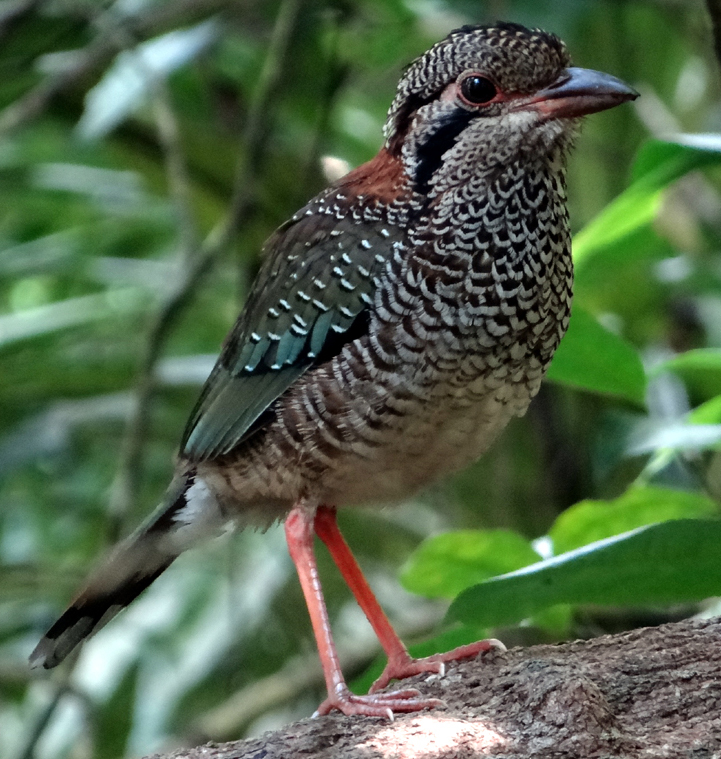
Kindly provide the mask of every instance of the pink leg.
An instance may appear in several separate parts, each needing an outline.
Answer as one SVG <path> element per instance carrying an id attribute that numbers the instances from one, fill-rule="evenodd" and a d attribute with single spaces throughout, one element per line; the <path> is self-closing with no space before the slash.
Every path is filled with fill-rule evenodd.
<path id="1" fill-rule="evenodd" d="M 459 647 L 451 651 L 419 659 L 413 659 L 391 625 L 366 580 L 361 570 L 337 526 L 335 509 L 322 506 L 317 509 L 315 520 L 315 532 L 326 545 L 345 580 L 373 628 L 388 658 L 388 662 L 382 674 L 372 685 L 369 693 L 374 693 L 383 688 L 393 679 L 401 679 L 421 673 L 444 673 L 445 663 L 475 657 L 478 653 L 492 649 L 507 650 L 500 641 L 493 639 L 479 641 L 472 644 Z"/>
<path id="2" fill-rule="evenodd" d="M 435 699 L 421 699 L 417 690 L 409 689 L 379 695 L 356 696 L 350 692 L 343 677 L 331 633 L 329 620 L 318 575 L 313 546 L 315 510 L 300 501 L 291 511 L 285 523 L 285 533 L 291 557 L 296 567 L 310 616 L 317 643 L 328 692 L 328 697 L 315 713 L 321 715 L 336 709 L 347 715 L 355 714 L 393 718 L 393 712 L 411 712 L 438 705 L 439 701 Z"/>

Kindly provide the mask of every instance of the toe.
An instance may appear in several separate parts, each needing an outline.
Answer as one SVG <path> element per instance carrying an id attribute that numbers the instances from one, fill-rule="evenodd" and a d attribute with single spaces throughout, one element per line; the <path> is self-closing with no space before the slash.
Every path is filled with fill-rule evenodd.
<path id="1" fill-rule="evenodd" d="M 401 713 L 414 712 L 442 706 L 443 702 L 438 699 L 421 697 L 420 692 L 415 689 L 405 689 L 388 693 L 360 696 L 356 696 L 349 691 L 330 697 L 323 702 L 313 716 L 316 717 L 324 715 L 335 709 L 348 716 L 359 715 L 385 718 L 392 721 L 394 713 Z"/>

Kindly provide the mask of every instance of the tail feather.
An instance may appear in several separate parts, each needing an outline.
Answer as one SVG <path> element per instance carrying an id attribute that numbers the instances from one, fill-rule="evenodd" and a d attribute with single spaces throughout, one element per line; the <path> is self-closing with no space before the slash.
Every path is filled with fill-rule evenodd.
<path id="1" fill-rule="evenodd" d="M 99 630 L 119 612 L 127 606 L 161 574 L 173 562 L 174 556 L 151 568 L 145 567 L 133 576 L 118 579 L 116 587 L 103 590 L 101 586 L 95 585 L 94 580 L 77 596 L 68 608 L 43 637 L 30 656 L 30 666 L 49 669 L 59 664 L 84 640 Z M 111 567 L 112 558 L 106 566 Z"/>
<path id="2" fill-rule="evenodd" d="M 59 664 L 82 641 L 99 630 L 119 612 L 127 606 L 161 574 L 165 571 L 180 553 L 201 538 L 219 530 L 223 524 L 221 511 L 204 482 L 192 475 L 176 477 L 161 504 L 148 521 L 126 540 L 119 544 L 101 566 L 95 571 L 67 609 L 40 641 L 30 656 L 30 666 L 49 669 Z"/>

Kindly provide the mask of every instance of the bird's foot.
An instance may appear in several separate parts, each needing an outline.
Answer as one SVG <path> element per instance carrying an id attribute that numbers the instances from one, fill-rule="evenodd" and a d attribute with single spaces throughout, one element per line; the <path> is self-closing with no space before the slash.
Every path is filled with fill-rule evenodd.
<path id="1" fill-rule="evenodd" d="M 414 712 L 443 705 L 441 700 L 433 698 L 423 698 L 417 689 L 405 689 L 386 693 L 361 696 L 353 694 L 345 685 L 339 686 L 335 694 L 327 698 L 312 716 L 316 717 L 325 715 L 335 709 L 348 716 L 357 715 L 380 717 L 393 721 L 394 713 Z"/>
<path id="2" fill-rule="evenodd" d="M 456 648 L 450 651 L 423 658 L 414 659 L 406 652 L 390 658 L 380 677 L 374 682 L 369 691 L 370 695 L 387 686 L 391 680 L 400 680 L 415 675 L 425 673 L 444 674 L 446 663 L 474 657 L 479 653 L 494 649 L 505 652 L 506 648 L 503 643 L 496 639 L 487 639 Z"/>

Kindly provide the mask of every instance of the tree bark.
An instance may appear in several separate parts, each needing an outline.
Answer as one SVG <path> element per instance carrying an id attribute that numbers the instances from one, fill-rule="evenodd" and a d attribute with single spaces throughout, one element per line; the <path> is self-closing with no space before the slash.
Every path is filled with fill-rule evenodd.
<path id="1" fill-rule="evenodd" d="M 348 717 L 335 713 L 323 718 L 304 720 L 254 739 L 182 750 L 152 759 L 273 759 L 303 757 L 332 759 L 479 759 L 483 757 L 565 759 L 721 759 L 721 617 L 711 620 L 682 622 L 584 641 L 513 649 L 503 654 L 492 652 L 450 668 L 444 676 L 420 676 L 404 681 L 404 687 L 417 687 L 423 694 L 445 700 L 445 708 L 399 716 L 392 722 L 374 718 Z"/>

